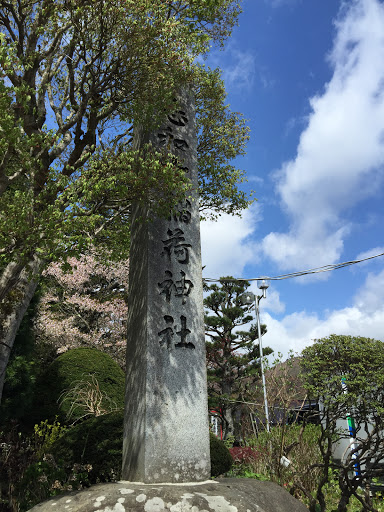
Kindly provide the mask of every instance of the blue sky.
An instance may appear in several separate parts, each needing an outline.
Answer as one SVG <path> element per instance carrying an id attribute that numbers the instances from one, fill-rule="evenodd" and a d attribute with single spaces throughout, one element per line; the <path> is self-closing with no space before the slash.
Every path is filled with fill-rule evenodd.
<path id="1" fill-rule="evenodd" d="M 259 201 L 240 218 L 222 216 L 217 223 L 202 222 L 202 252 L 205 277 L 215 278 L 226 275 L 247 278 L 277 275 L 355 259 L 384 252 L 382 199 L 384 190 L 384 2 L 377 0 L 244 0 L 239 23 L 224 51 L 214 50 L 208 60 L 209 66 L 222 68 L 228 94 L 228 102 L 233 110 L 242 112 L 249 121 L 251 136 L 246 155 L 236 163 L 247 172 L 249 190 L 253 189 Z M 262 320 L 269 327 L 263 343 L 286 355 L 290 349 L 299 352 L 314 340 L 334 333 L 359 335 L 384 340 L 384 256 L 368 262 L 314 276 L 271 282 L 267 299 L 261 302 Z"/>

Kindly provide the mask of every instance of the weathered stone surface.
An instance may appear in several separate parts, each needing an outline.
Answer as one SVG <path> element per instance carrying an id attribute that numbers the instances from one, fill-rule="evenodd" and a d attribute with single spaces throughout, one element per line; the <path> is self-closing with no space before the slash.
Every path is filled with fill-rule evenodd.
<path id="1" fill-rule="evenodd" d="M 308 510 L 305 506 L 277 484 L 249 479 L 238 479 L 230 478 L 201 483 L 183 484 L 146 484 L 123 482 L 96 485 L 83 491 L 68 493 L 62 496 L 53 498 L 32 508 L 30 512 L 126 512 L 135 511 L 142 512 L 304 512 Z"/>
<path id="2" fill-rule="evenodd" d="M 196 150 L 197 144 L 193 98 L 184 92 L 177 109 L 163 126 L 147 137 L 139 134 L 137 143 L 150 141 L 154 147 L 168 151 L 177 157 L 181 170 L 186 173 L 192 184 L 191 195 L 169 219 L 154 218 L 150 210 L 136 210 L 131 231 L 130 279 L 128 309 L 127 367 L 122 476 L 125 480 L 149 483 L 203 481 L 210 477 L 209 438 L 202 286 L 198 197 L 198 184 Z M 147 218 L 149 222 L 137 222 L 136 217 Z"/>

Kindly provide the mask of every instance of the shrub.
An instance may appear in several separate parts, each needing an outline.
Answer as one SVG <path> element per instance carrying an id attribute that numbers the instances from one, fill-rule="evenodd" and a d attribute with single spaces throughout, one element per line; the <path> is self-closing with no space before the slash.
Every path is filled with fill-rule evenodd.
<path id="1" fill-rule="evenodd" d="M 34 425 L 34 437 L 35 453 L 37 458 L 41 458 L 45 455 L 50 453 L 53 444 L 63 435 L 66 430 L 66 427 L 63 427 L 56 419 L 51 425 L 47 420 L 43 421 L 38 424 Z"/>
<path id="2" fill-rule="evenodd" d="M 115 409 L 123 408 L 124 400 L 125 380 L 124 373 L 110 356 L 98 350 L 89 348 L 77 348 L 69 351 L 61 355 L 50 364 L 46 371 L 41 374 L 36 385 L 36 391 L 34 411 L 31 418 L 34 424 L 46 419 L 53 421 L 57 415 L 60 422 L 69 422 L 68 413 L 72 422 L 91 414 L 96 415 L 98 411 L 105 412 Z M 74 389 L 78 390 L 76 396 L 70 392 Z M 100 401 L 96 405 L 95 398 Z"/>
<path id="3" fill-rule="evenodd" d="M 237 446 L 229 449 L 229 451 L 235 463 L 244 464 L 251 464 L 255 462 L 262 457 L 262 454 L 248 446 L 244 447 Z"/>
<path id="4" fill-rule="evenodd" d="M 216 477 L 229 471 L 232 465 L 233 460 L 231 455 L 228 449 L 223 442 L 216 437 L 211 431 L 210 434 L 210 442 L 211 464 L 211 476 Z"/>
<path id="5" fill-rule="evenodd" d="M 319 469 L 315 465 L 321 461 L 321 454 L 317 442 L 320 432 L 320 426 L 309 424 L 303 428 L 299 425 L 295 425 L 285 426 L 284 431 L 281 426 L 273 427 L 270 432 L 261 432 L 257 438 L 249 440 L 249 444 L 261 455 L 252 462 L 254 472 L 266 475 L 269 479 L 287 487 L 293 492 L 299 492 L 299 489 L 304 489 L 309 493 L 315 490 L 320 474 Z M 280 462 L 282 456 L 286 456 L 291 462 L 290 466 L 284 467 Z"/>
<path id="6" fill-rule="evenodd" d="M 13 503 L 17 502 L 17 487 L 19 482 L 26 470 L 35 460 L 35 452 L 33 444 L 29 438 L 19 432 L 15 423 L 11 423 L 8 427 L 7 431 L 0 431 L 0 510 L 6 512 L 16 510 L 13 506 Z"/>
<path id="7" fill-rule="evenodd" d="M 90 483 L 106 482 L 118 480 L 120 476 L 122 461 L 123 423 L 123 411 L 116 411 L 105 415 L 96 417 L 92 417 L 67 430 L 52 446 L 52 453 L 56 461 L 68 471 L 70 471 L 74 464 L 91 465 L 92 469 L 89 474 L 89 479 Z"/>
<path id="8" fill-rule="evenodd" d="M 59 494 L 65 491 L 80 490 L 88 484 L 88 473 L 90 466 L 83 466 L 76 464 L 72 467 L 71 471 L 67 471 L 62 467 L 59 466 L 51 455 L 46 455 L 40 460 L 31 464 L 27 469 L 15 489 L 15 495 L 17 498 L 17 510 L 21 512 L 27 511 L 32 507 L 48 498 Z"/>
<path id="9" fill-rule="evenodd" d="M 28 510 L 39 502 L 64 491 L 79 490 L 94 483 L 118 480 L 121 467 L 123 427 L 123 412 L 120 411 L 102 416 L 90 418 L 70 428 L 63 428 L 56 420 L 52 425 L 46 420 L 35 426 L 33 435 L 29 436 L 18 433 L 15 428 L 7 434 L 0 431 L 0 510 L 9 511 L 17 510 L 21 512 Z"/>
<path id="10" fill-rule="evenodd" d="M 77 490 L 95 483 L 116 481 L 120 479 L 122 462 L 123 422 L 124 411 L 116 411 L 105 415 L 96 417 L 91 417 L 72 427 L 63 430 L 57 422 L 51 426 L 46 421 L 35 427 L 35 433 L 40 447 L 37 452 L 30 441 L 29 445 L 29 455 L 24 462 L 23 470 L 20 475 L 20 460 L 15 457 L 14 471 L 18 470 L 18 478 L 14 475 L 14 496 L 19 504 L 21 512 L 52 496 L 68 490 Z M 211 476 L 218 476 L 228 471 L 232 463 L 232 457 L 222 441 L 210 433 L 211 463 Z M 51 453 L 45 453 L 48 446 Z"/>

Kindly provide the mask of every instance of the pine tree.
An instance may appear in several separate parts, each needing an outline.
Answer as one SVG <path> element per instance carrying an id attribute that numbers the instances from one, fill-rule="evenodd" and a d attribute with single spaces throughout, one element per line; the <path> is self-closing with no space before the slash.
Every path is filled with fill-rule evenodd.
<path id="1" fill-rule="evenodd" d="M 212 292 L 203 300 L 206 310 L 205 321 L 207 356 L 208 390 L 209 394 L 209 406 L 220 414 L 224 429 L 224 438 L 233 435 L 236 440 L 240 440 L 240 421 L 243 408 L 242 403 L 250 399 L 260 375 L 260 354 L 258 342 L 257 324 L 250 324 L 248 331 L 238 329 L 250 323 L 255 318 L 251 313 L 253 305 L 242 304 L 241 297 L 251 284 L 245 281 L 237 281 L 230 277 L 222 277 L 219 284 L 205 285 L 205 292 Z M 272 353 L 272 348 L 263 347 L 263 356 Z M 265 324 L 260 327 L 262 335 L 267 332 Z"/>

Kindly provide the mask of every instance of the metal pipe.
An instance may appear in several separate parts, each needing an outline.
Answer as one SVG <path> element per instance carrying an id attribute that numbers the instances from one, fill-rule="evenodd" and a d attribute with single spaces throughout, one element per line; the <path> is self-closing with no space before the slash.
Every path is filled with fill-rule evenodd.
<path id="1" fill-rule="evenodd" d="M 267 432 L 270 432 L 269 414 L 268 407 L 267 395 L 265 377 L 264 373 L 263 356 L 262 342 L 260 322 L 259 305 L 260 299 L 264 297 L 256 295 L 255 300 L 255 305 L 257 320 L 257 324 L 259 344 L 260 360 L 261 365 L 262 387 L 263 385 L 264 402 L 266 421 L 266 426 Z M 264 289 L 263 292 L 264 294 Z"/>

